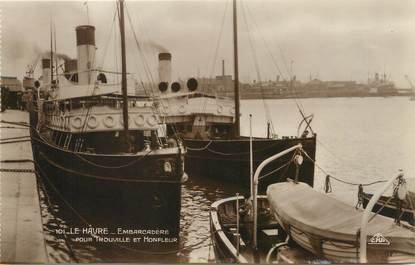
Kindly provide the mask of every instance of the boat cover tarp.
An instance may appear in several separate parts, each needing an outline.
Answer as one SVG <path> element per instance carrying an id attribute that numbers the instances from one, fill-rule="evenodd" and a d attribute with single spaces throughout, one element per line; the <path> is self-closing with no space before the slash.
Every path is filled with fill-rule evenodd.
<path id="1" fill-rule="evenodd" d="M 309 233 L 322 238 L 341 241 L 354 241 L 358 240 L 357 235 L 358 230 L 360 229 L 363 211 L 327 195 L 314 190 L 308 185 L 304 183 L 285 182 L 269 185 L 267 191 L 267 196 L 273 210 L 285 225 L 292 225 L 304 232 Z M 389 240 L 390 244 L 387 249 L 411 254 L 415 254 L 415 232 L 394 224 L 393 219 L 378 215 L 367 225 L 368 233 L 368 240 L 374 235 L 379 233 Z M 368 248 L 375 247 L 383 247 L 380 245 L 368 245 Z"/>

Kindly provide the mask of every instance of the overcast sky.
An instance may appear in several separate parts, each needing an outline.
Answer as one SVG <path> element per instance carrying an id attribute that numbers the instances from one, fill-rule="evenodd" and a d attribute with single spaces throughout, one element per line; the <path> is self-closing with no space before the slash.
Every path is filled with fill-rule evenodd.
<path id="1" fill-rule="evenodd" d="M 240 69 L 240 76 L 243 81 L 275 79 L 279 73 L 276 64 L 286 79 L 291 68 L 298 79 L 305 81 L 311 76 L 326 80 L 357 80 L 365 83 L 369 74 L 386 72 L 398 86 L 409 87 L 403 75 L 409 75 L 415 83 L 415 0 L 409 0 L 272 0 L 266 1 L 238 1 Z M 232 3 L 228 0 L 215 1 L 127 1 L 126 5 L 139 41 L 143 48 L 145 60 L 139 54 L 127 16 L 126 27 L 129 71 L 138 74 L 144 81 L 148 80 L 143 71 L 143 61 L 151 67 L 152 75 L 156 77 L 157 53 L 166 49 L 173 54 L 173 78 L 195 76 L 213 76 L 221 73 L 221 60 L 226 59 L 226 74 L 232 73 Z M 55 23 L 57 39 L 57 51 L 76 58 L 75 26 L 88 23 L 88 13 L 90 23 L 96 27 L 96 41 L 99 65 L 112 70 L 117 68 L 119 56 L 119 37 L 114 34 L 113 20 L 115 8 L 115 2 L 82 1 L 60 2 L 1 2 L 2 74 L 22 77 L 28 64 L 33 63 L 39 53 L 46 51 L 50 44 L 50 17 Z"/>

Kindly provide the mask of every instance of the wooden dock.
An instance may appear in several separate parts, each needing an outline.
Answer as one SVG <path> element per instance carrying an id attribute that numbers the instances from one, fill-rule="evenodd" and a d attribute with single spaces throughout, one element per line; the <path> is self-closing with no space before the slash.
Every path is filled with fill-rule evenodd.
<path id="1" fill-rule="evenodd" d="M 21 160 L 25 159 L 32 160 L 32 154 L 30 142 L 5 143 L 4 139 L 29 135 L 29 128 L 23 129 L 11 128 L 5 124 L 1 123 L 2 128 L 0 130 L 1 139 L 0 153 L 2 162 L 0 164 L 0 228 L 1 250 L 0 263 L 46 263 L 48 262 L 42 225 L 41 213 L 35 173 L 33 174 L 34 164 L 29 162 L 21 163 L 7 163 L 3 160 Z M 28 113 L 20 111 L 10 110 L 6 110 L 6 112 L 0 114 L 0 119 L 10 121 L 28 121 Z"/>

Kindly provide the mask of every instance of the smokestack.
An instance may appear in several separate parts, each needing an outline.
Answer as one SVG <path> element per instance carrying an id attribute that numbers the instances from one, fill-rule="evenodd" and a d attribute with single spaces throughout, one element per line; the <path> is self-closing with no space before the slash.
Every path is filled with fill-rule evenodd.
<path id="1" fill-rule="evenodd" d="M 51 80 L 51 69 L 50 59 L 44 58 L 42 60 L 42 81 L 43 85 L 50 84 Z"/>
<path id="2" fill-rule="evenodd" d="M 95 27 L 90 25 L 84 25 L 76 27 L 77 56 L 78 83 L 86 85 L 86 84 L 90 84 L 95 80 L 92 80 L 93 76 L 89 70 L 94 68 L 93 64 L 95 59 Z"/>
<path id="3" fill-rule="evenodd" d="M 172 57 L 170 53 L 159 53 L 159 68 L 158 66 L 159 77 L 160 83 L 165 83 L 168 85 L 170 84 L 171 80 L 171 57 Z"/>
<path id="4" fill-rule="evenodd" d="M 222 75 L 224 78 L 225 74 L 225 60 L 222 60 Z"/>

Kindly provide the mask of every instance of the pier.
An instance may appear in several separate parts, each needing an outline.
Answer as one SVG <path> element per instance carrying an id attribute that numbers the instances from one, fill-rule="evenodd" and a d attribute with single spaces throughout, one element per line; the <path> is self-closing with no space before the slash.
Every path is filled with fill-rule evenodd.
<path id="1" fill-rule="evenodd" d="M 39 198 L 34 167 L 30 142 L 26 136 L 29 136 L 29 129 L 26 127 L 1 123 L 1 144 L 0 189 L 1 243 L 0 247 L 1 251 L 0 263 L 48 263 L 43 231 Z M 1 121 L 28 122 L 28 113 L 26 112 L 11 110 L 7 110 L 0 115 Z M 19 163 L 13 160 L 19 160 Z"/>

